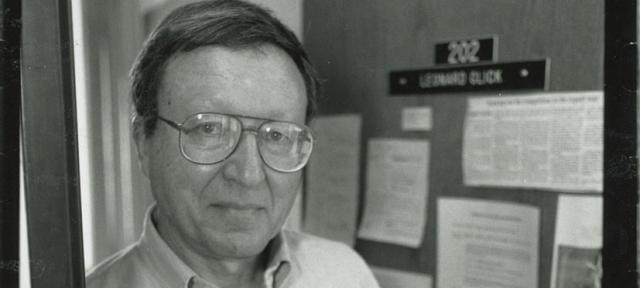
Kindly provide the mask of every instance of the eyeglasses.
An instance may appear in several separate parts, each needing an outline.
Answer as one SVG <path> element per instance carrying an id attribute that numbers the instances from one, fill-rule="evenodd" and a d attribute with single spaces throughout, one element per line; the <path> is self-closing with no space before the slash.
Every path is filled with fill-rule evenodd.
<path id="1" fill-rule="evenodd" d="M 266 165 L 279 172 L 294 172 L 300 170 L 307 164 L 313 148 L 314 137 L 310 128 L 306 126 L 284 121 L 275 121 L 266 119 L 229 114 L 211 113 L 200 113 L 189 116 L 181 125 L 160 116 L 156 116 L 162 121 L 179 131 L 179 144 L 182 155 L 188 160 L 197 164 L 214 164 L 226 160 L 236 149 L 244 131 L 255 134 L 256 136 L 259 154 Z M 245 128 L 239 118 L 263 120 L 260 125 L 254 128 Z"/>

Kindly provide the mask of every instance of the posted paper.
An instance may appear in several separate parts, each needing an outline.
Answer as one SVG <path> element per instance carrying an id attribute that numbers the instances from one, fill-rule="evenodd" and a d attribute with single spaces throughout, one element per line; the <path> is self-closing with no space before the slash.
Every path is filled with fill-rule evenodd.
<path id="1" fill-rule="evenodd" d="M 570 93 L 549 93 L 524 96 L 510 96 L 475 98 L 469 100 L 464 133 L 463 150 L 464 182 L 468 185 L 483 185 L 542 188 L 575 192 L 602 192 L 603 140 L 603 92 L 572 92 Z"/>
<path id="2" fill-rule="evenodd" d="M 539 233 L 539 209 L 531 206 L 503 202 L 452 198 L 439 198 L 438 203 L 437 268 L 437 288 L 479 288 L 494 287 L 537 288 L 538 281 Z"/>
<path id="3" fill-rule="evenodd" d="M 424 106 L 420 107 L 407 107 L 403 108 L 402 113 L 402 131 L 428 131 L 432 129 L 432 108 L 428 106 Z"/>
<path id="4" fill-rule="evenodd" d="M 565 288 L 576 287 L 595 288 L 599 287 L 602 273 L 601 261 L 603 208 L 602 197 L 593 197 L 567 196 L 561 195 L 558 200 L 558 205 L 553 256 L 553 265 L 551 279 L 551 288 Z"/>
<path id="5" fill-rule="evenodd" d="M 432 288 L 432 277 L 426 274 L 411 272 L 398 270 L 373 266 L 371 269 L 377 280 L 381 288 Z"/>
<path id="6" fill-rule="evenodd" d="M 427 184 L 429 156 L 429 142 L 425 140 L 372 139 L 368 142 L 367 181 L 364 214 L 358 237 L 366 239 L 417 248 L 421 244 L 426 220 Z"/>
<path id="7" fill-rule="evenodd" d="M 310 233 L 345 243 L 352 246 L 355 239 L 359 189 L 360 144 L 361 126 L 361 116 L 353 114 L 344 115 L 316 117 L 311 124 L 317 139 L 307 170 L 307 192 L 305 196 L 306 208 L 304 230 Z"/>

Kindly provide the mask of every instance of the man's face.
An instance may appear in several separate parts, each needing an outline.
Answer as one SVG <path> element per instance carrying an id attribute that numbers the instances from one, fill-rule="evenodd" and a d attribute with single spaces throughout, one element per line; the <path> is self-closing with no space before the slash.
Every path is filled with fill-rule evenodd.
<path id="1" fill-rule="evenodd" d="M 275 171 L 264 164 L 257 149 L 256 134 L 244 133 L 234 153 L 223 162 L 210 165 L 199 165 L 188 161 L 181 155 L 178 140 L 179 131 L 159 121 L 153 135 L 147 138 L 137 136 L 143 169 L 150 180 L 154 197 L 157 202 L 156 223 L 163 237 L 172 245 L 206 257 L 221 258 L 238 258 L 255 256 L 261 252 L 269 241 L 281 228 L 302 183 L 301 172 L 283 173 Z M 179 123 L 192 114 L 203 112 L 211 112 L 249 116 L 304 124 L 307 101 L 304 81 L 293 61 L 281 49 L 268 45 L 253 49 L 234 50 L 221 47 L 203 47 L 190 52 L 177 55 L 170 59 L 164 73 L 158 95 L 159 115 Z M 262 121 L 254 119 L 240 118 L 245 127 L 257 127 Z"/>

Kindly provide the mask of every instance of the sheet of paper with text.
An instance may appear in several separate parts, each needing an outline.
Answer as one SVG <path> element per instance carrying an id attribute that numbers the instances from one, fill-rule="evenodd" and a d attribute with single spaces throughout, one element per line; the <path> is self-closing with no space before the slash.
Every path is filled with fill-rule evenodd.
<path id="1" fill-rule="evenodd" d="M 371 139 L 368 144 L 367 175 L 364 214 L 358 237 L 365 239 L 412 247 L 419 247 L 422 241 L 426 219 L 426 209 L 428 190 L 429 141 L 423 140 L 376 139 Z"/>
<path id="2" fill-rule="evenodd" d="M 419 106 L 413 107 L 403 107 L 401 114 L 401 127 L 402 131 L 430 131 L 433 126 L 433 111 L 432 107 L 428 106 Z"/>
<path id="3" fill-rule="evenodd" d="M 480 288 L 493 287 L 538 288 L 540 209 L 536 207 L 497 201 L 475 200 L 464 198 L 439 198 L 437 208 L 437 284 L 437 288 Z"/>
<path id="4" fill-rule="evenodd" d="M 362 119 L 360 115 L 352 114 L 347 115 L 325 116 L 317 116 L 312 122 L 312 128 L 317 138 L 312 156 L 307 168 L 307 185 L 304 231 L 345 243 L 352 246 L 355 240 L 359 187 L 360 143 Z"/>
<path id="5" fill-rule="evenodd" d="M 590 287 L 595 288 L 599 287 L 602 274 L 601 253 L 603 238 L 603 197 L 595 196 L 561 195 L 558 200 L 553 251 L 553 264 L 551 275 L 551 288 Z"/>
<path id="6" fill-rule="evenodd" d="M 468 103 L 463 140 L 463 168 L 465 184 L 477 186 L 502 186 L 538 188 L 571 192 L 602 192 L 603 140 L 603 93 L 599 91 L 582 92 L 546 93 L 518 96 L 509 96 L 470 98 Z"/>

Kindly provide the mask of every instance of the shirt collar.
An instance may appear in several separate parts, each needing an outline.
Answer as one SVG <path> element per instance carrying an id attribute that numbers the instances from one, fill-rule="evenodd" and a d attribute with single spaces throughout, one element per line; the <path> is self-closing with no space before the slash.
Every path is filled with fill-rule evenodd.
<path id="1" fill-rule="evenodd" d="M 268 247 L 268 261 L 267 268 L 265 271 L 265 280 L 267 287 L 281 287 L 292 269 L 290 250 L 287 240 L 283 232 L 280 232 L 270 243 Z"/>
<path id="2" fill-rule="evenodd" d="M 139 245 L 145 260 L 148 267 L 153 267 L 154 276 L 163 282 L 168 284 L 167 287 L 183 287 L 188 288 L 195 277 L 200 281 L 204 281 L 174 253 L 165 241 L 160 236 L 153 222 L 153 212 L 155 209 L 155 203 L 147 210 L 143 227 L 143 231 L 139 241 Z M 267 265 L 264 276 L 266 287 L 271 287 L 276 288 L 281 286 L 287 278 L 292 268 L 291 253 L 284 233 L 280 232 L 274 238 L 267 247 L 268 258 Z"/>

